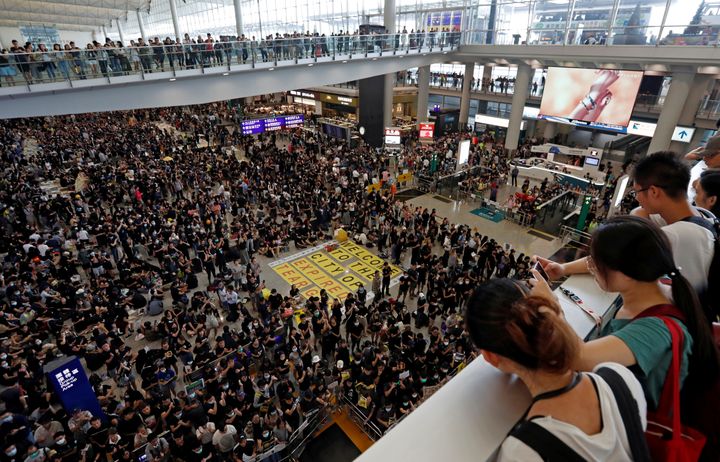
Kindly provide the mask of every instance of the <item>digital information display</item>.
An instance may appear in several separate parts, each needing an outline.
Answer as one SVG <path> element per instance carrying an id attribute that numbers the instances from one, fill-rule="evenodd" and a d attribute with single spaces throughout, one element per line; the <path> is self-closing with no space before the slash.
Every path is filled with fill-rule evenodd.
<path id="1" fill-rule="evenodd" d="M 458 167 L 462 166 L 468 163 L 469 159 L 470 149 L 470 140 L 464 140 L 460 142 L 459 147 L 458 163 Z"/>
<path id="2" fill-rule="evenodd" d="M 267 131 L 276 131 L 285 128 L 293 128 L 302 126 L 304 123 L 304 114 L 296 114 L 298 115 L 281 116 L 263 119 L 246 120 L 241 122 L 241 129 L 242 135 L 253 135 L 263 133 Z"/>
<path id="3" fill-rule="evenodd" d="M 390 127 L 392 128 L 385 128 L 384 133 L 384 141 L 386 145 L 397 146 L 401 145 L 401 132 L 399 128 Z"/>

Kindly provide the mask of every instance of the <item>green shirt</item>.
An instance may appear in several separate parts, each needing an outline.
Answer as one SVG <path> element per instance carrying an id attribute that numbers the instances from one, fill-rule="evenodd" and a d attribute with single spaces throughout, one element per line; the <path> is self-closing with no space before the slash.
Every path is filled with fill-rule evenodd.
<path id="1" fill-rule="evenodd" d="M 614 319 L 610 321 L 602 332 L 602 336 L 613 335 L 623 341 L 634 354 L 637 364 L 630 368 L 641 383 L 648 402 L 648 409 L 653 410 L 657 408 L 667 373 L 670 366 L 672 357 L 670 332 L 660 318 L 654 317 L 649 317 L 636 320 L 624 319 Z M 680 375 L 682 385 L 688 373 L 688 364 L 692 346 L 692 340 L 683 322 L 677 321 L 681 327 L 684 334 Z"/>

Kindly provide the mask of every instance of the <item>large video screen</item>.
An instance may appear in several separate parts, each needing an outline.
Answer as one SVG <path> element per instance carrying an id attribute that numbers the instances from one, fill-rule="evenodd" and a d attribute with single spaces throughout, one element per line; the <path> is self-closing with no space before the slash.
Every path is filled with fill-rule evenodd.
<path id="1" fill-rule="evenodd" d="M 614 129 L 624 129 L 629 122 L 643 75 L 643 71 L 635 71 L 600 69 L 583 69 L 551 67 L 548 72 L 540 108 L 540 118 L 563 123 L 569 123 Z"/>

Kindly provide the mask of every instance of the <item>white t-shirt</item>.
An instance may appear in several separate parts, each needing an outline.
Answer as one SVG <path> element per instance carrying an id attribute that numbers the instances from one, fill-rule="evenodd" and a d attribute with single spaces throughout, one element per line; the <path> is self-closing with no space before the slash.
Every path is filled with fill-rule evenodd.
<path id="1" fill-rule="evenodd" d="M 649 218 L 661 227 L 670 241 L 676 266 L 680 269 L 680 273 L 689 281 L 696 291 L 702 292 L 706 288 L 710 266 L 712 262 L 714 251 L 714 238 L 710 231 L 696 224 L 682 221 L 667 225 L 660 215 L 652 214 Z"/>
<path id="2" fill-rule="evenodd" d="M 597 434 L 589 435 L 573 425 L 554 419 L 550 416 L 533 419 L 534 423 L 540 425 L 566 444 L 586 460 L 621 461 L 632 461 L 632 456 L 621 414 L 615 401 L 613 393 L 608 384 L 599 376 L 592 374 L 597 386 L 602 418 L 602 430 Z M 606 367 L 611 368 L 619 374 L 625 382 L 638 405 L 642 428 L 646 429 L 646 401 L 640 383 L 628 369 L 616 363 L 600 363 L 595 369 Z M 542 461 L 541 457 L 532 449 L 516 438 L 510 436 L 503 442 L 497 461 L 520 461 L 527 462 Z"/>
<path id="3" fill-rule="evenodd" d="M 694 188 L 693 183 L 701 176 L 702 172 L 708 169 L 708 167 L 704 160 L 701 160 L 693 166 L 690 172 L 691 176 L 690 181 L 688 187 L 688 199 L 692 205 L 696 196 L 696 192 Z"/>

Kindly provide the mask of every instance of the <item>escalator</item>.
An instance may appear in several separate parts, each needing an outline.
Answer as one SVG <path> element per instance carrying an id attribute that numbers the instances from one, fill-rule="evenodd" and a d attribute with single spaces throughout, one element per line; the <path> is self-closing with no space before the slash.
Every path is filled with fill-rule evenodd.
<path id="1" fill-rule="evenodd" d="M 628 163 L 637 157 L 642 157 L 642 155 L 646 154 L 651 142 L 651 138 L 647 137 L 639 137 L 641 138 L 627 145 L 624 158 L 624 163 Z"/>
<path id="2" fill-rule="evenodd" d="M 623 161 L 624 163 L 632 160 L 636 155 L 645 153 L 650 144 L 651 138 L 638 135 L 627 135 L 619 139 L 608 143 L 605 147 L 605 154 L 606 154 L 612 151 L 624 151 Z"/>
<path id="3" fill-rule="evenodd" d="M 333 413 L 327 423 L 315 433 L 313 437 L 307 444 L 298 458 L 300 462 L 351 462 L 371 446 L 373 442 L 356 422 L 350 417 L 348 409 L 342 407 Z"/>

